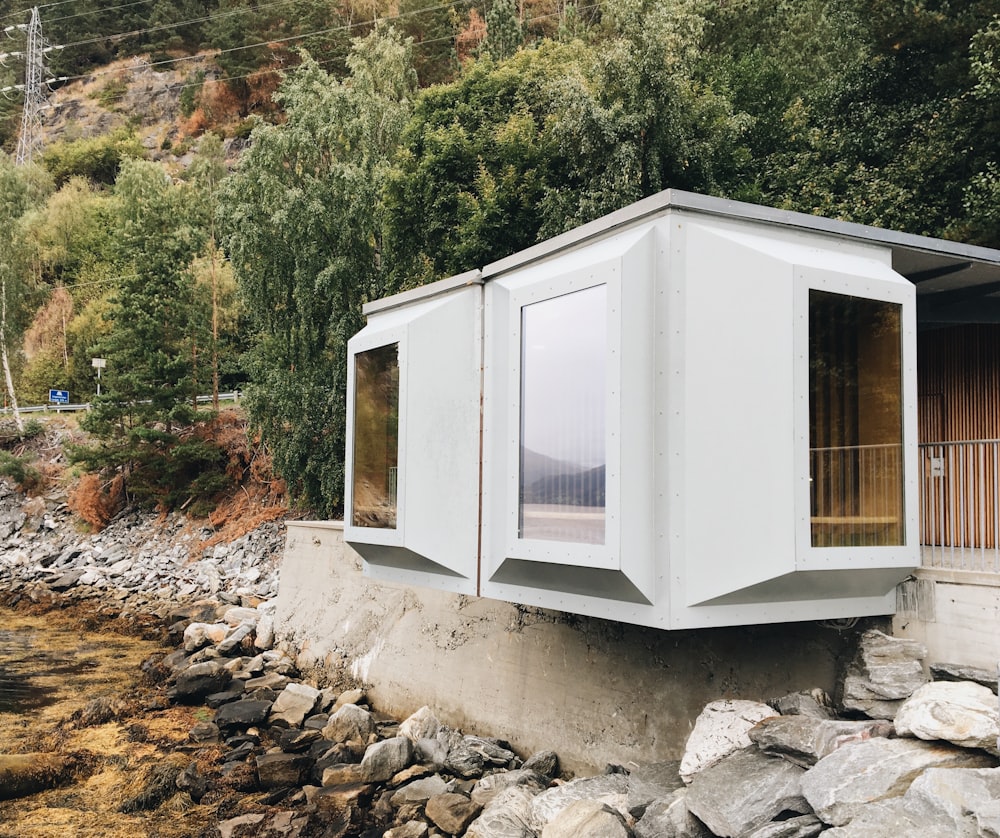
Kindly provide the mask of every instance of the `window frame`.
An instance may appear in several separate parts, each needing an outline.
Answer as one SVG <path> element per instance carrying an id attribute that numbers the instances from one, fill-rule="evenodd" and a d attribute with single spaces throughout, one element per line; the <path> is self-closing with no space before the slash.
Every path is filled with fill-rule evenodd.
<path id="1" fill-rule="evenodd" d="M 619 362 L 621 341 L 621 290 L 620 260 L 613 259 L 582 269 L 573 270 L 511 290 L 507 304 L 509 329 L 507 339 L 506 360 L 510 378 L 505 416 L 507 430 L 506 459 L 516 467 L 508 469 L 504 484 L 505 502 L 504 538 L 507 558 L 619 571 L 621 534 L 619 518 L 621 457 L 619 442 L 621 434 L 621 371 Z M 605 448 L 606 458 L 604 543 L 596 544 L 520 537 L 520 497 L 521 459 L 520 454 L 522 363 L 522 311 L 525 306 L 551 300 L 599 286 L 606 286 L 607 346 L 605 350 Z"/>
<path id="2" fill-rule="evenodd" d="M 407 351 L 407 330 L 404 325 L 377 331 L 369 336 L 357 336 L 349 354 L 347 382 L 347 439 L 353 443 L 347 446 L 345 476 L 345 539 L 386 546 L 404 546 L 406 499 L 405 459 L 408 394 Z M 354 484 L 354 462 L 356 399 L 356 356 L 365 352 L 385 347 L 393 344 L 398 344 L 399 389 L 398 396 L 396 522 L 396 528 L 357 526 L 353 524 Z"/>
<path id="3" fill-rule="evenodd" d="M 915 446 L 907 446 L 906 441 L 916 438 L 915 343 L 913 302 L 907 287 L 896 281 L 861 275 L 854 275 L 797 264 L 794 271 L 793 294 L 795 377 L 794 385 L 795 469 L 795 541 L 797 570 L 827 570 L 872 567 L 887 567 L 906 562 L 919 538 L 917 530 L 917 504 L 909 479 L 917 473 Z M 902 423 L 899 434 L 902 443 L 901 506 L 901 543 L 886 545 L 858 545 L 812 546 L 812 513 L 810 474 L 810 369 L 809 324 L 810 294 L 813 290 L 897 305 L 900 309 L 900 384 Z"/>

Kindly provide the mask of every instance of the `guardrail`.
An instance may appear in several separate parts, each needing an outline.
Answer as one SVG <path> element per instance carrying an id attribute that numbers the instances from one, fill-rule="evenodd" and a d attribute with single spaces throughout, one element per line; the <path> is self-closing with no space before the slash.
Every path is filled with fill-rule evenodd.
<path id="1" fill-rule="evenodd" d="M 81 403 L 66 404 L 54 403 L 19 407 L 19 413 L 79 412 L 91 410 L 91 403 Z M 218 394 L 219 401 L 232 401 L 239 403 L 241 396 L 240 390 Z M 214 396 L 210 395 L 201 395 L 197 397 L 198 404 L 211 404 Z M 0 415 L 7 415 L 13 412 L 11 407 L 2 407 L 0 411 Z"/>
<path id="2" fill-rule="evenodd" d="M 1000 439 L 987 439 L 956 442 L 925 443 L 920 445 L 921 504 L 920 521 L 923 566 L 960 570 L 1000 572 Z"/>

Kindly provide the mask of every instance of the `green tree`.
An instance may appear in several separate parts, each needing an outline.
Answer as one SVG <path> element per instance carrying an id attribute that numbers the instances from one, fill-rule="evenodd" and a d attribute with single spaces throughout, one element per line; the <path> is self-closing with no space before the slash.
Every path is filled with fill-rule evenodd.
<path id="1" fill-rule="evenodd" d="M 342 82 L 335 81 L 306 54 L 300 67 L 286 75 L 277 95 L 288 117 L 283 125 L 258 125 L 238 171 L 223 185 L 220 210 L 223 241 L 234 267 L 255 343 L 248 362 L 252 378 L 245 402 L 253 423 L 264 432 L 277 468 L 295 495 L 322 514 L 329 514 L 341 507 L 344 480 L 346 341 L 361 326 L 361 302 L 385 294 L 383 185 L 414 95 L 416 82 L 409 47 L 391 28 L 355 41 L 347 61 L 350 73 Z"/>
<path id="2" fill-rule="evenodd" d="M 194 418 L 193 346 L 191 338 L 194 289 L 188 266 L 205 245 L 206 231 L 190 208 L 195 203 L 188 184 L 174 184 L 157 164 L 132 160 L 124 162 L 114 192 L 118 207 L 116 238 L 120 262 L 129 267 L 113 295 L 110 316 L 112 330 L 98 351 L 107 361 L 103 392 L 82 424 L 99 438 L 99 445 L 77 450 L 75 457 L 93 470 L 117 471 L 126 477 L 128 493 L 133 499 L 170 508 L 202 468 L 208 477 L 221 455 L 198 440 L 190 441 L 179 434 Z"/>
<path id="3" fill-rule="evenodd" d="M 37 284 L 37 277 L 32 269 L 28 248 L 23 235 L 23 219 L 30 209 L 41 204 L 52 184 L 36 166 L 16 166 L 9 156 L 0 151 L 0 360 L 5 386 L 19 431 L 23 433 L 24 425 L 19 413 L 14 383 L 14 360 L 21 336 L 32 313 L 31 298 Z"/>
<path id="4" fill-rule="evenodd" d="M 517 8 L 513 0 L 493 0 L 486 14 L 487 35 L 483 45 L 483 49 L 487 55 L 495 61 L 501 61 L 513 55 L 521 46 L 523 42 L 523 34 Z"/>

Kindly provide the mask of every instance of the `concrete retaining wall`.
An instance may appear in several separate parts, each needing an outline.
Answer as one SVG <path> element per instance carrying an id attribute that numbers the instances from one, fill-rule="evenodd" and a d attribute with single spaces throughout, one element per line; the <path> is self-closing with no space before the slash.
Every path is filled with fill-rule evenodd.
<path id="1" fill-rule="evenodd" d="M 816 686 L 833 692 L 840 659 L 851 650 L 854 635 L 807 623 L 669 632 L 488 600 L 375 582 L 362 575 L 360 558 L 343 543 L 342 527 L 334 523 L 289 522 L 275 621 L 280 639 L 300 651 L 300 665 L 346 672 L 364 686 L 376 709 L 402 718 L 426 703 L 443 722 L 465 731 L 507 739 L 522 756 L 545 747 L 556 750 L 565 768 L 574 772 L 601 770 L 608 762 L 625 765 L 679 758 L 696 716 L 708 701 L 723 698 L 767 699 Z"/>
<path id="2" fill-rule="evenodd" d="M 956 663 L 996 672 L 1000 653 L 1000 574 L 939 569 L 922 568 L 916 572 L 915 577 L 899 586 L 897 600 L 897 613 L 893 621 L 893 635 L 920 640 L 928 647 L 928 663 Z"/>

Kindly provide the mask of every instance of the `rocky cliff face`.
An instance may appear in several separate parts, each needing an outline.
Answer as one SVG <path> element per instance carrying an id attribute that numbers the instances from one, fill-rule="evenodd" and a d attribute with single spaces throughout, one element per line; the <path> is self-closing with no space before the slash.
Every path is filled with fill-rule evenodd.
<path id="1" fill-rule="evenodd" d="M 216 86 L 222 74 L 207 54 L 164 63 L 142 56 L 123 60 L 99 69 L 81 79 L 70 82 L 50 94 L 42 122 L 42 148 L 51 143 L 98 137 L 126 127 L 135 131 L 150 159 L 161 162 L 169 169 L 183 169 L 192 161 L 191 148 L 207 125 L 185 114 L 181 102 L 184 91 L 195 98 L 203 91 Z M 225 142 L 227 154 L 237 154 L 242 143 L 228 138 Z"/>

